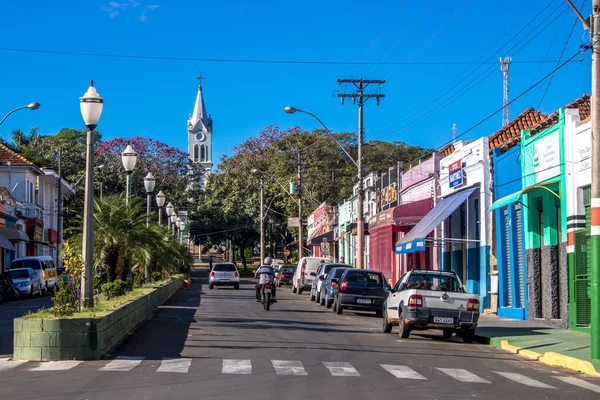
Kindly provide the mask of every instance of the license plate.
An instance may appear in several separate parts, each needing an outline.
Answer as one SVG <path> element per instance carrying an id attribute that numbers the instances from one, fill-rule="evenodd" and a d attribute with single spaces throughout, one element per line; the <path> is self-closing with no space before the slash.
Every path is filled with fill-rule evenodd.
<path id="1" fill-rule="evenodd" d="M 449 317 L 433 317 L 433 321 L 434 323 L 447 324 L 454 324 L 454 322 L 453 318 Z"/>
<path id="2" fill-rule="evenodd" d="M 271 294 L 271 289 L 269 288 L 265 289 L 264 288 L 264 293 L 267 294 Z"/>
<path id="3" fill-rule="evenodd" d="M 372 302 L 372 300 L 370 299 L 357 299 L 357 304 L 371 304 Z"/>

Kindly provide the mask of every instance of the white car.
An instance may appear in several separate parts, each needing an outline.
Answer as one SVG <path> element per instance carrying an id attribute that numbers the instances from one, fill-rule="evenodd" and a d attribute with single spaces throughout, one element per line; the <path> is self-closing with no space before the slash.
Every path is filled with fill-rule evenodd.
<path id="1" fill-rule="evenodd" d="M 9 269 L 31 268 L 37 275 L 40 279 L 41 291 L 43 295 L 46 295 L 49 290 L 53 290 L 55 288 L 57 281 L 57 270 L 51 256 L 29 256 L 14 259 L 11 263 Z"/>
<path id="2" fill-rule="evenodd" d="M 455 331 L 462 333 L 464 342 L 469 343 L 473 342 L 480 313 L 479 295 L 466 293 L 458 276 L 453 272 L 449 272 L 426 270 L 411 270 L 402 276 L 387 298 L 383 305 L 383 317 L 382 332 L 390 333 L 393 325 L 399 325 L 400 338 L 407 338 L 412 330 L 442 329 L 445 338 L 450 338 Z"/>
<path id="3" fill-rule="evenodd" d="M 41 286 L 40 279 L 36 273 L 30 268 L 19 268 L 7 271 L 8 275 L 12 281 L 14 286 L 23 294 L 30 296 L 38 295 L 39 297 L 41 294 Z"/>
<path id="4" fill-rule="evenodd" d="M 235 264 L 231 263 L 217 263 L 213 265 L 213 266 L 209 275 L 209 289 L 213 289 L 214 286 L 233 286 L 235 290 L 239 290 L 239 272 Z"/>
<path id="5" fill-rule="evenodd" d="M 316 275 L 316 272 L 319 267 L 322 259 L 325 263 L 332 261 L 328 258 L 314 257 L 304 257 L 299 260 L 298 265 L 292 280 L 292 293 L 301 294 L 303 290 L 309 290 L 311 287 Z"/>

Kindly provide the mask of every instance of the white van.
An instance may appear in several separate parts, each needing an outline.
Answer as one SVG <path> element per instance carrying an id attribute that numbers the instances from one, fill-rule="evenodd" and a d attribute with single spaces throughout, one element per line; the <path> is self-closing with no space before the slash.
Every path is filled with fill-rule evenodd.
<path id="1" fill-rule="evenodd" d="M 48 256 L 31 256 L 27 257 L 15 258 L 11 263 L 9 269 L 26 268 L 30 268 L 40 277 L 40 287 L 42 295 L 46 295 L 49 289 L 54 289 L 57 281 L 57 270 L 54 264 L 52 257 Z"/>
<path id="2" fill-rule="evenodd" d="M 303 290 L 311 288 L 312 283 L 316 276 L 316 272 L 322 260 L 326 262 L 331 262 L 332 260 L 328 258 L 318 257 L 304 257 L 299 260 L 298 265 L 292 280 L 292 293 L 296 293 L 301 294 Z"/>

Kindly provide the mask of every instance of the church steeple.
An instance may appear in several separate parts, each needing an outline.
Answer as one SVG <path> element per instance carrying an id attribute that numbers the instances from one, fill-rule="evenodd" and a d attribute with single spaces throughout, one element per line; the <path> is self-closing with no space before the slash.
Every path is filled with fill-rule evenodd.
<path id="1" fill-rule="evenodd" d="M 200 75 L 198 78 L 198 90 L 194 108 L 193 112 L 188 122 L 188 130 L 195 132 L 204 132 L 204 133 L 212 131 L 212 122 L 208 116 L 207 118 L 207 114 L 202 91 L 202 81 L 204 78 Z"/>

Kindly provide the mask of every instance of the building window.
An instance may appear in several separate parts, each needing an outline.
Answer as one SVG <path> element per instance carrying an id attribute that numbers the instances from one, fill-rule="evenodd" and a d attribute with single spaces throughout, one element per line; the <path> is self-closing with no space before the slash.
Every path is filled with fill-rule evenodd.
<path id="1" fill-rule="evenodd" d="M 193 158 L 194 162 L 197 162 L 198 160 L 199 147 L 200 146 L 196 145 L 194 147 L 194 153 Z"/>
<path id="2" fill-rule="evenodd" d="M 206 147 L 205 145 L 201 145 L 200 148 L 200 160 L 201 162 L 206 161 Z"/>

